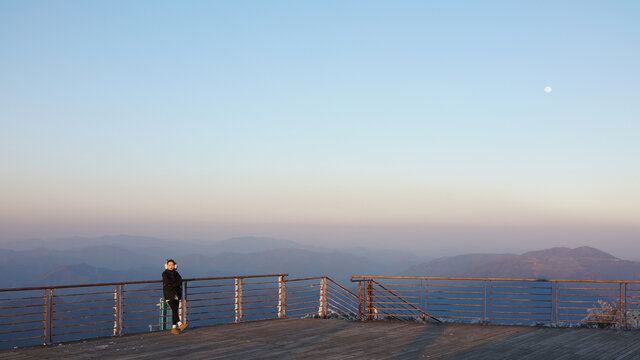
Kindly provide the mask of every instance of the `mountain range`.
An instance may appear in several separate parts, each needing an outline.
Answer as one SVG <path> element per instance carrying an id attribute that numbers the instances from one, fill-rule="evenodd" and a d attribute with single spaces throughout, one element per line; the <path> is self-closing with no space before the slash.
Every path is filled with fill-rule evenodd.
<path id="1" fill-rule="evenodd" d="M 47 241 L 33 240 L 0 244 L 0 251 L 5 259 L 0 265 L 0 270 L 6 275 L 0 278 L 0 288 L 70 284 L 78 284 L 90 282 L 132 281 L 158 278 L 166 259 L 173 258 L 179 263 L 182 276 L 186 278 L 276 273 L 286 273 L 293 277 L 328 275 L 341 282 L 348 282 L 349 277 L 356 273 L 382 274 L 396 273 L 406 268 L 406 263 L 419 263 L 421 258 L 409 252 L 368 249 L 340 250 L 304 245 L 292 241 L 261 237 L 244 237 L 209 243 L 196 243 L 122 235 L 96 238 L 72 238 Z"/>
<path id="2" fill-rule="evenodd" d="M 244 237 L 209 243 L 191 243 L 172 240 L 119 235 L 96 238 L 72 238 L 53 241 L 34 240 L 0 244 L 0 251 L 3 256 L 0 268 L 4 276 L 0 278 L 0 288 L 146 280 L 158 278 L 165 260 L 172 257 L 180 264 L 180 272 L 184 278 L 261 274 L 288 273 L 290 278 L 326 275 L 348 286 L 351 275 L 392 275 L 413 276 L 574 279 L 603 280 L 640 280 L 640 262 L 622 260 L 597 249 L 589 247 L 570 248 L 560 247 L 528 252 L 523 254 L 468 254 L 427 260 L 412 253 L 398 250 L 381 250 L 361 248 L 333 249 L 304 245 L 292 241 L 261 237 Z"/>
<path id="3" fill-rule="evenodd" d="M 585 246 L 572 249 L 564 247 L 560 247 L 528 252 L 520 255 L 512 254 L 473 254 L 445 257 L 412 266 L 401 274 L 405 276 L 470 277 L 555 279 L 608 280 L 640 280 L 640 262 L 623 260 L 597 249 Z"/>

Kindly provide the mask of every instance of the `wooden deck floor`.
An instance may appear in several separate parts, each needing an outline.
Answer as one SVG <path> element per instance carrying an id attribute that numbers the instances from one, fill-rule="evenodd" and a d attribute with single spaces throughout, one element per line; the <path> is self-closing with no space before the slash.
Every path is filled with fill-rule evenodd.
<path id="1" fill-rule="evenodd" d="M 214 326 L 189 329 L 180 335 L 172 335 L 167 331 L 89 340 L 58 345 L 4 350 L 0 350 L 0 359 L 166 359 L 170 358 L 191 359 L 435 359 L 640 359 L 640 331 L 626 331 L 595 329 L 572 329 L 513 326 L 491 326 L 456 324 L 423 324 L 391 322 L 373 322 L 369 323 L 318 319 L 286 319 Z"/>

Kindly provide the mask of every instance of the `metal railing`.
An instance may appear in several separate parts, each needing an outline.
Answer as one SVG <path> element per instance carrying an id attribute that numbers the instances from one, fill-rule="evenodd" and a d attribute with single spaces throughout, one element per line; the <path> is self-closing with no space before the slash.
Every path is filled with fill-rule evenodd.
<path id="1" fill-rule="evenodd" d="M 357 295 L 343 286 L 328 277 L 308 277 L 310 278 L 286 279 L 286 307 L 287 315 L 291 317 L 334 317 L 354 320 L 358 318 L 359 299 Z"/>
<path id="2" fill-rule="evenodd" d="M 326 276 L 288 279 L 286 274 L 260 275 L 184 279 L 183 296 L 179 309 L 181 322 L 199 326 L 260 320 L 305 317 L 336 318 L 358 320 L 448 321 L 490 324 L 521 324 L 525 325 L 614 327 L 623 329 L 640 328 L 640 281 L 608 281 L 426 277 L 352 276 L 351 281 L 357 284 L 357 294 Z M 117 336 L 145 331 L 164 330 L 171 326 L 170 313 L 162 297 L 162 280 L 10 289 L 0 289 L 0 348 L 41 344 L 50 344 L 94 337 Z"/>
<path id="3" fill-rule="evenodd" d="M 431 277 L 353 276 L 350 281 L 358 283 L 360 305 L 359 318 L 370 320 L 382 319 L 451 321 L 490 324 L 512 324 L 558 326 L 580 326 L 630 328 L 640 328 L 640 281 L 607 281 L 485 278 Z"/>
<path id="4" fill-rule="evenodd" d="M 163 330 L 171 326 L 170 312 L 162 298 L 162 280 L 129 282 L 8 289 L 0 289 L 0 348 L 39 344 L 50 344 L 93 337 L 116 336 L 146 331 Z M 186 279 L 183 282 L 183 297 L 179 309 L 181 321 L 192 326 L 199 326 L 290 317 L 326 317 L 337 316 L 356 319 L 358 311 L 358 296 L 326 276 L 298 279 L 287 279 L 287 274 L 261 275 Z"/>

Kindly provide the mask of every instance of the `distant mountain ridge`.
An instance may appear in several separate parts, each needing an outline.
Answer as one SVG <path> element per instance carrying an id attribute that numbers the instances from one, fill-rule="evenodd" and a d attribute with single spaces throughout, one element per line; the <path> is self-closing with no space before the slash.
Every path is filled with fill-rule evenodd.
<path id="1" fill-rule="evenodd" d="M 49 285 L 74 284 L 91 282 L 152 280 L 158 278 L 165 260 L 171 256 L 179 262 L 181 275 L 185 278 L 276 273 L 287 273 L 293 277 L 319 276 L 326 275 L 348 285 L 351 275 L 396 275 L 419 276 L 572 279 L 605 280 L 640 280 L 640 262 L 622 260 L 600 250 L 589 247 L 570 248 L 562 247 L 532 251 L 522 254 L 469 254 L 445 257 L 425 262 L 416 254 L 404 251 L 357 248 L 339 250 L 300 244 L 293 241 L 262 237 L 239 237 L 217 242 L 186 242 L 145 237 L 120 235 L 95 238 L 77 238 L 61 239 L 59 249 L 55 241 L 32 241 L 28 244 L 8 243 L 0 244 L 0 252 L 3 256 L 0 269 L 4 276 L 0 278 L 0 288 Z"/>
<path id="2" fill-rule="evenodd" d="M 293 241 L 288 240 L 284 240 L 266 237 L 237 237 L 210 244 L 210 248 L 217 253 L 229 252 L 240 253 L 245 253 L 258 252 L 282 248 L 292 248 L 305 249 L 310 247 L 308 247 Z"/>
<path id="3" fill-rule="evenodd" d="M 278 273 L 287 273 L 291 276 L 332 276 L 336 280 L 347 282 L 350 276 L 356 273 L 382 274 L 397 273 L 406 267 L 406 263 L 397 263 L 396 258 L 413 254 L 396 251 L 393 258 L 388 261 L 379 256 L 375 261 L 366 256 L 357 255 L 350 252 L 299 244 L 293 241 L 262 237 L 238 237 L 219 242 L 193 243 L 134 236 L 119 235 L 94 238 L 84 238 L 76 237 L 54 241 L 34 240 L 23 243 L 0 243 L 0 251 L 6 258 L 0 265 L 0 270 L 6 276 L 0 277 L 0 288 L 73 284 L 83 284 L 89 282 L 101 282 L 151 280 L 159 277 L 165 260 L 173 257 L 180 265 L 180 272 L 185 278 Z M 379 255 L 385 252 L 371 250 L 368 254 Z"/>
<path id="4" fill-rule="evenodd" d="M 54 268 L 39 278 L 31 282 L 26 286 L 54 286 L 67 285 L 88 284 L 131 281 L 132 278 L 152 275 L 148 269 L 131 269 L 118 271 L 105 268 L 94 267 L 85 263 L 80 264 L 60 266 Z"/>
<path id="5" fill-rule="evenodd" d="M 640 280 L 640 262 L 623 260 L 597 249 L 585 246 L 573 249 L 564 247 L 559 247 L 528 252 L 521 255 L 509 254 L 474 254 L 445 257 L 413 266 L 401 274 L 405 276 L 466 277 L 523 278 L 545 279 L 590 280 Z"/>
<path id="6" fill-rule="evenodd" d="M 363 273 L 383 275 L 386 271 L 392 271 L 388 266 L 382 265 L 364 257 L 338 251 L 328 252 L 323 252 L 294 248 L 281 248 L 252 253 L 221 253 L 211 257 L 200 255 L 192 255 L 184 257 L 184 263 L 195 270 L 204 269 L 208 265 L 220 275 L 228 276 L 285 273 L 292 277 L 330 276 L 337 281 L 344 282 L 349 280 L 350 276 L 359 273 Z"/>

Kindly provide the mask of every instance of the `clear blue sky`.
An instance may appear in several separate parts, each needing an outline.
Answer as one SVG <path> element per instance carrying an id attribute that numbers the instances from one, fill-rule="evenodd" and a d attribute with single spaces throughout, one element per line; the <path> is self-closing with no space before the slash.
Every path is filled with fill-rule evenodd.
<path id="1" fill-rule="evenodd" d="M 597 228 L 604 234 L 586 242 L 617 241 L 619 253 L 640 239 L 640 1 L 4 1 L 0 7 L 0 239 L 122 233 L 219 240 L 232 235 L 266 235 L 305 241 L 401 246 L 429 249 L 440 244 L 442 228 L 456 233 L 456 248 L 518 249 L 539 248 L 529 230 L 538 229 L 548 245 L 580 245 L 585 228 Z M 500 244 L 492 234 L 508 228 L 529 229 L 503 232 Z M 543 232 L 555 228 L 565 229 L 552 236 Z"/>

